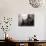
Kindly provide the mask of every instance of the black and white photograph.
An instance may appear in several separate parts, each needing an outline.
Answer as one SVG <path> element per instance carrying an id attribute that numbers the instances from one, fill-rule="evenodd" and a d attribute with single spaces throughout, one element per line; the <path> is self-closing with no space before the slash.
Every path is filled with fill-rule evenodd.
<path id="1" fill-rule="evenodd" d="M 22 14 L 18 15 L 18 26 L 34 26 L 34 14 L 23 14 L 21 15 Z"/>

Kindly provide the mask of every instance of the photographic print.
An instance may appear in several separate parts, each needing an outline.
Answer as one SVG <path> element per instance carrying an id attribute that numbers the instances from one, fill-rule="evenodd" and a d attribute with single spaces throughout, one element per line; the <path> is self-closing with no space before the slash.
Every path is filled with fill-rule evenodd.
<path id="1" fill-rule="evenodd" d="M 34 14 L 22 14 L 21 16 L 21 13 L 18 17 L 18 26 L 34 26 Z"/>

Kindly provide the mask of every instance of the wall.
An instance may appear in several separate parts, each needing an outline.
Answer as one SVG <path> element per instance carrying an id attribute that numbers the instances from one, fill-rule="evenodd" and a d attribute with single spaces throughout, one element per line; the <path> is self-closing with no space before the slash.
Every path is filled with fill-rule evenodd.
<path id="1" fill-rule="evenodd" d="M 28 0 L 0 0 L 0 18 L 4 16 L 9 17 L 13 17 L 12 27 L 11 27 L 10 31 L 7 31 L 14 36 L 12 37 L 16 37 L 17 40 L 26 40 L 30 38 L 28 37 L 32 37 L 35 33 L 36 34 L 38 39 L 40 40 L 44 40 L 45 38 L 45 27 L 44 29 L 45 25 L 45 20 L 44 22 L 45 18 L 45 16 L 46 12 L 45 14 L 46 10 L 45 5 L 42 6 L 44 7 L 36 8 L 31 7 Z M 19 27 L 18 24 L 18 14 L 28 14 L 29 13 L 34 13 L 35 15 L 35 26 L 29 27 Z M 2 32 L 4 34 L 1 30 L 0 32 L 0 36 L 1 34 L 0 39 L 4 39 L 2 36 Z"/>

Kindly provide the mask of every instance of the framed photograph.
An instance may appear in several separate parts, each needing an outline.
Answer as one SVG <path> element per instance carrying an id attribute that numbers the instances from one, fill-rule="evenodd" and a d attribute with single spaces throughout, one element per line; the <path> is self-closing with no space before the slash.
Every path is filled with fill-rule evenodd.
<path id="1" fill-rule="evenodd" d="M 34 14 L 22 14 L 21 16 L 21 13 L 18 17 L 18 26 L 34 26 Z"/>

